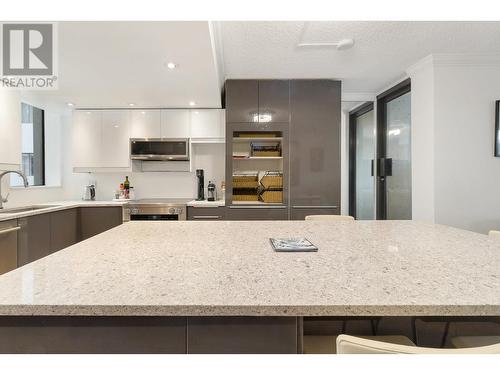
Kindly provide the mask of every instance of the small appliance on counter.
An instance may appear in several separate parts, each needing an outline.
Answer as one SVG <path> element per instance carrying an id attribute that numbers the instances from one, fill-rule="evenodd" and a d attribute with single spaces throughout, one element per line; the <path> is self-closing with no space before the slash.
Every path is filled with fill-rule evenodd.
<path id="1" fill-rule="evenodd" d="M 216 184 L 211 181 L 209 181 L 209 183 L 207 187 L 208 192 L 207 193 L 207 201 L 213 201 L 217 200 Z"/>
<path id="2" fill-rule="evenodd" d="M 204 194 L 204 170 L 202 169 L 198 169 L 196 170 L 197 182 L 197 196 L 196 200 L 198 201 L 202 201 L 205 199 Z"/>
<path id="3" fill-rule="evenodd" d="M 82 200 L 87 201 L 94 201 L 95 199 L 96 194 L 95 185 L 88 185 L 84 187 L 84 189 L 82 199 Z"/>

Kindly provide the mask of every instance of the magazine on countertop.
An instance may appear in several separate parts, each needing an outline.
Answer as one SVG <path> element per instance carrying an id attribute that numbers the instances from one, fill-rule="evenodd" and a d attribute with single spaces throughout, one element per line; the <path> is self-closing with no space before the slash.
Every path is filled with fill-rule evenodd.
<path id="1" fill-rule="evenodd" d="M 270 238 L 270 241 L 274 250 L 278 252 L 314 252 L 318 251 L 318 248 L 305 238 Z"/>

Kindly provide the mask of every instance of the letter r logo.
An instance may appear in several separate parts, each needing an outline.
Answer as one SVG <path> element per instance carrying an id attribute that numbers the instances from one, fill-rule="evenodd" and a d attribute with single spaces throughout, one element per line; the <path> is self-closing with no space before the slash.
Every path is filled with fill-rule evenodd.
<path id="1" fill-rule="evenodd" d="M 2 57 L 3 75 L 8 76 L 41 76 L 53 74 L 53 24 L 2 24 Z"/>

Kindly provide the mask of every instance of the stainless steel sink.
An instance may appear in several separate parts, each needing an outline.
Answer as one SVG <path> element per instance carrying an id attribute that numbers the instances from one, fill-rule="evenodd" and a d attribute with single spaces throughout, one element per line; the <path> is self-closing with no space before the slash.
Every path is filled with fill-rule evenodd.
<path id="1" fill-rule="evenodd" d="M 5 214 L 12 214 L 28 212 L 50 208 L 59 207 L 62 205 L 33 205 L 31 206 L 22 207 L 7 209 L 1 209 L 0 211 L 0 215 Z"/>

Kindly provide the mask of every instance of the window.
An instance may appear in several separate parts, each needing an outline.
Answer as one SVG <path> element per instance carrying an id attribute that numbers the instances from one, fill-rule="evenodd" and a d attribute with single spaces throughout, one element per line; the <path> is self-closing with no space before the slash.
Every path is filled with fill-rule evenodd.
<path id="1" fill-rule="evenodd" d="M 45 131 L 44 116 L 44 110 L 35 107 L 21 102 L 21 119 L 22 141 L 22 171 L 26 176 L 30 186 L 40 186 L 45 185 L 45 168 L 44 135 Z M 11 173 L 11 186 L 23 186 L 23 182 L 21 177 Z"/>

